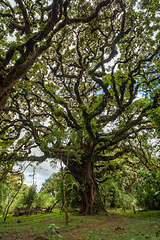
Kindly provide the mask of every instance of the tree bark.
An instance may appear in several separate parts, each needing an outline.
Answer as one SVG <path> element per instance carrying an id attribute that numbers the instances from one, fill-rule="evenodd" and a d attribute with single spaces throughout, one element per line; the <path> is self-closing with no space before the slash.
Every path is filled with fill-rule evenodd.
<path id="1" fill-rule="evenodd" d="M 105 212 L 105 208 L 100 196 L 99 189 L 96 179 L 94 175 L 93 165 L 91 161 L 88 161 L 86 168 L 86 171 L 83 172 L 84 184 L 83 182 L 82 200 L 80 212 L 81 214 L 86 215 L 98 214 L 101 210 Z"/>

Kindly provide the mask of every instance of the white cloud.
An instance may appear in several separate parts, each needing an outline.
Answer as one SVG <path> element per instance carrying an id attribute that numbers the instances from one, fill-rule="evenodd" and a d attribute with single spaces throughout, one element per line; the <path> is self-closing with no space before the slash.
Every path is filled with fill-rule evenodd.
<path id="1" fill-rule="evenodd" d="M 35 168 L 34 182 L 37 186 L 37 190 L 39 191 L 41 187 L 42 183 L 44 183 L 46 179 L 47 179 L 54 173 L 58 172 L 60 168 L 60 164 L 58 161 L 54 168 L 50 165 L 51 159 L 50 161 L 49 159 L 38 165 L 36 163 L 32 163 L 32 166 L 28 166 L 24 172 L 24 178 L 25 176 L 24 183 L 27 184 L 29 186 L 31 186 L 33 183 L 33 173 Z M 27 166 L 28 162 L 25 162 L 25 166 Z M 14 167 L 16 170 L 20 167 L 16 166 L 18 167 Z M 23 165 L 23 169 L 25 168 Z M 24 166 L 24 163 L 23 164 Z"/>

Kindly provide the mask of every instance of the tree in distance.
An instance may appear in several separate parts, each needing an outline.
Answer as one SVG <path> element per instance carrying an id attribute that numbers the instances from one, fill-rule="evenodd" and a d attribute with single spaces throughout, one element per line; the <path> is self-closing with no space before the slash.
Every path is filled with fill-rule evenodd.
<path id="1" fill-rule="evenodd" d="M 70 7 L 68 11 L 77 17 L 82 16 L 86 19 L 94 12 L 96 16 L 89 21 L 75 20 L 76 25 L 65 26 L 56 35 L 52 36 L 52 45 L 35 62 L 33 67 L 22 80 L 15 85 L 15 89 L 2 112 L 1 131 L 1 141 L 6 142 L 11 139 L 16 140 L 9 152 L 1 152 L 1 158 L 8 158 L 12 153 L 12 160 L 19 161 L 36 161 L 41 162 L 48 158 L 62 161 L 82 187 L 82 199 L 80 212 L 84 214 L 92 214 L 104 209 L 99 192 L 99 184 L 110 167 L 117 169 L 121 168 L 123 164 L 132 164 L 126 158 L 124 162 L 124 156 L 136 156 L 136 161 L 140 158 L 146 165 L 148 160 L 144 158 L 141 149 L 141 145 L 138 140 L 146 133 L 155 135 L 155 127 L 149 117 L 152 112 L 159 107 L 159 55 L 160 47 L 157 40 L 159 36 L 158 25 L 157 1 L 150 2 L 128 1 L 118 0 L 114 1 L 97 1 L 90 2 L 86 1 L 67 2 Z M 36 147 L 41 150 L 42 155 L 38 157 L 33 155 L 31 150 Z M 138 94 L 142 95 L 139 99 Z"/>

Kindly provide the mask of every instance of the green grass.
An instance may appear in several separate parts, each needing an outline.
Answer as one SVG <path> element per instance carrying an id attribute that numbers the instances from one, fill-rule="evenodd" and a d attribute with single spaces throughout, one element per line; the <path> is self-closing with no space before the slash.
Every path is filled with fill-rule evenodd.
<path id="1" fill-rule="evenodd" d="M 150 211 L 142 210 L 136 210 L 136 214 L 134 214 L 134 212 L 130 210 L 126 210 L 125 212 L 122 210 L 114 210 L 113 213 L 114 213 L 125 216 L 136 217 L 134 218 L 141 217 L 152 217 L 152 216 L 156 217 L 160 217 L 160 211 L 154 210 Z"/>
<path id="2" fill-rule="evenodd" d="M 75 213 L 70 213 L 69 218 L 69 223 L 66 227 L 64 213 L 60 215 L 60 211 L 58 209 L 52 213 L 46 214 L 41 214 L 29 216 L 14 217 L 10 214 L 5 224 L 2 217 L 0 217 L 0 239 L 6 239 L 4 240 L 15 239 L 26 239 L 30 240 L 37 236 L 42 235 L 48 236 L 47 231 L 48 226 L 53 223 L 61 229 L 58 234 L 62 236 L 62 239 L 67 240 L 73 239 L 80 240 L 93 240 L 108 240 L 112 239 L 119 240 L 123 239 L 126 240 L 147 240 L 145 239 L 154 240 L 152 239 L 160 240 L 160 211 L 139 211 L 135 214 L 131 211 L 110 211 L 109 215 L 104 214 L 92 216 L 78 216 L 77 212 Z"/>

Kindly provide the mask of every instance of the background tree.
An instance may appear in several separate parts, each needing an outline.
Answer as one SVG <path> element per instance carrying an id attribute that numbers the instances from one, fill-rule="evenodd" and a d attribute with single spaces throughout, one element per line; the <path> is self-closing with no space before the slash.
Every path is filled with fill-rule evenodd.
<path id="1" fill-rule="evenodd" d="M 4 221 L 6 221 L 7 216 L 9 212 L 9 210 L 14 201 L 17 196 L 18 195 L 23 183 L 23 175 L 18 174 L 18 176 L 14 177 L 15 176 L 10 176 L 10 184 L 7 184 L 8 189 L 9 193 L 8 195 L 7 193 L 7 202 L 5 208 L 3 212 Z"/>
<path id="2" fill-rule="evenodd" d="M 29 188 L 25 190 L 27 191 L 23 191 L 23 192 L 19 198 L 14 209 L 15 216 L 24 215 L 22 214 L 31 215 L 33 208 L 34 208 L 33 205 L 36 201 L 36 200 L 38 197 L 38 195 L 36 191 L 36 186 L 34 185 L 30 186 L 32 187 L 27 187 Z"/>
<path id="3" fill-rule="evenodd" d="M 53 196 L 55 195 L 56 187 L 56 180 L 52 175 L 47 179 L 46 179 L 44 183 L 43 182 L 40 190 L 40 192 L 43 192 L 43 194 L 47 193 Z"/>
<path id="4" fill-rule="evenodd" d="M 158 15 L 155 6 L 159 2 L 154 0 L 154 5 L 129 1 L 125 2 L 120 1 L 101 1 L 96 9 L 95 18 L 91 17 L 84 21 L 75 20 L 77 25 L 66 27 L 51 39 L 54 43 L 41 59 L 37 60 L 33 68 L 26 76 L 31 81 L 19 81 L 4 110 L 1 125 L 1 134 L 4 134 L 3 141 L 12 138 L 18 138 L 13 148 L 18 148 L 21 142 L 23 146 L 14 156 L 15 161 L 43 161 L 47 158 L 62 159 L 65 165 L 69 156 L 68 168 L 79 184 L 83 186 L 81 212 L 85 214 L 91 214 L 104 208 L 99 192 L 99 187 L 97 182 L 98 174 L 94 171 L 101 173 L 107 171 L 107 167 L 112 167 L 111 161 L 131 153 L 143 160 L 140 142 L 138 140 L 136 152 L 134 146 L 134 140 L 141 137 L 145 131 L 152 131 L 154 127 L 149 118 L 150 111 L 159 107 L 159 79 L 158 68 L 160 47 L 157 40 L 159 35 L 157 19 Z M 84 2 L 85 13 L 82 6 L 80 13 L 85 17 L 91 13 L 96 3 L 91 4 Z M 31 149 L 37 146 L 43 153 L 42 157 L 31 156 Z M 115 165 L 119 169 L 124 164 L 128 164 L 127 159 Z M 141 92 L 146 98 L 137 99 L 137 94 Z M 79 5 L 75 4 L 75 8 L 79 10 Z M 6 125 L 5 118 L 9 119 Z"/>

